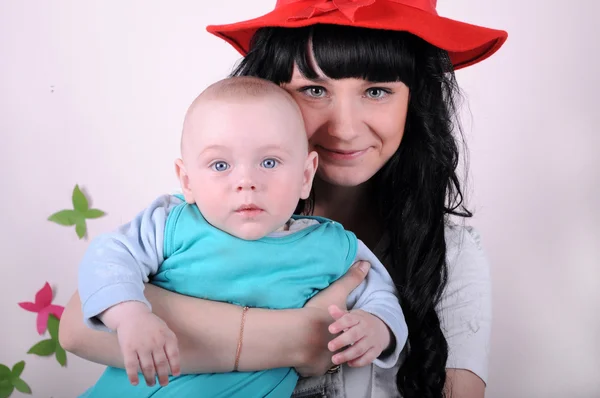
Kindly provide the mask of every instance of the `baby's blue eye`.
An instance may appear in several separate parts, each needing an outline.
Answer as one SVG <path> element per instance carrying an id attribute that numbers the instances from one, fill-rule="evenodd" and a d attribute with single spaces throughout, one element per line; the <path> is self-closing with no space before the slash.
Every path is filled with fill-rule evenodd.
<path id="1" fill-rule="evenodd" d="M 270 169 L 275 168 L 278 162 L 277 160 L 270 158 L 271 159 L 267 159 L 263 160 L 262 165 L 264 167 Z"/>
<path id="2" fill-rule="evenodd" d="M 215 162 L 212 166 L 212 168 L 213 170 L 221 172 L 221 171 L 225 171 L 229 168 L 229 164 L 223 161 L 218 161 L 220 162 Z"/>

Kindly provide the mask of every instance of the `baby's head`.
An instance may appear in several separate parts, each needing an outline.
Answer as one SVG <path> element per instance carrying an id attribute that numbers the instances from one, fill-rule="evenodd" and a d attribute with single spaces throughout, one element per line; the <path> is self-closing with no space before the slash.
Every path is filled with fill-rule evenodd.
<path id="1" fill-rule="evenodd" d="M 251 240 L 258 239 L 284 226 L 293 213 L 300 199 L 306 199 L 309 195 L 317 164 L 316 152 L 309 152 L 307 138 L 301 113 L 297 105 L 287 92 L 272 82 L 252 77 L 235 77 L 222 80 L 210 86 L 196 98 L 186 113 L 181 140 L 181 159 L 176 160 L 176 169 L 186 202 L 195 203 L 210 224 L 239 238 Z"/>

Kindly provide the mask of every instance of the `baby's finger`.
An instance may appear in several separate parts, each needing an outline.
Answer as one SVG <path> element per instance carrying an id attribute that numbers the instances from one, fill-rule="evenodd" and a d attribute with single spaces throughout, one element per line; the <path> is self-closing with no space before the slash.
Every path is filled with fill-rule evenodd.
<path id="1" fill-rule="evenodd" d="M 167 357 L 163 348 L 160 348 L 153 352 L 152 356 L 154 364 L 158 377 L 159 384 L 162 386 L 166 386 L 169 381 L 169 366 L 168 362 Z"/>
<path id="2" fill-rule="evenodd" d="M 181 372 L 180 363 L 180 357 L 178 343 L 175 337 L 172 339 L 168 339 L 165 348 L 165 352 L 168 360 L 172 375 L 175 376 L 179 376 Z"/>
<path id="3" fill-rule="evenodd" d="M 358 324 L 360 321 L 358 317 L 351 313 L 346 313 L 345 315 L 338 319 L 333 323 L 329 327 L 329 332 L 333 334 L 337 334 L 350 328 Z"/>
<path id="4" fill-rule="evenodd" d="M 139 360 L 137 354 L 133 351 L 129 351 L 124 353 L 124 363 L 126 372 L 129 380 L 132 385 L 137 386 L 139 383 L 139 379 L 138 375 L 139 371 L 139 365 L 140 367 Z"/>
<path id="5" fill-rule="evenodd" d="M 377 357 L 376 350 L 372 347 L 371 346 L 364 354 L 358 358 L 355 359 L 348 362 L 348 365 L 352 367 L 360 367 L 365 366 L 373 362 Z"/>
<path id="6" fill-rule="evenodd" d="M 139 363 L 146 382 L 146 385 L 151 387 L 154 386 L 156 377 L 154 361 L 150 352 L 146 353 L 138 353 Z"/>
<path id="7" fill-rule="evenodd" d="M 364 332 L 359 329 L 361 328 L 354 327 L 349 329 L 328 343 L 328 349 L 332 352 L 338 351 L 344 347 L 349 346 L 353 344 L 358 341 L 364 337 Z"/>
<path id="8" fill-rule="evenodd" d="M 362 339 L 342 352 L 335 354 L 332 358 L 332 362 L 337 365 L 343 363 L 347 362 L 352 361 L 364 355 L 370 348 L 370 347 L 366 339 Z"/>

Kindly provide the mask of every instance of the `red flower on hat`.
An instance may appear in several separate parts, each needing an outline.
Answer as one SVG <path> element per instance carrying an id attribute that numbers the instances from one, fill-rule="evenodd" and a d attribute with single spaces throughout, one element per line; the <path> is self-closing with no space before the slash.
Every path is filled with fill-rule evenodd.
<path id="1" fill-rule="evenodd" d="M 289 18 L 289 20 L 295 20 L 308 19 L 318 15 L 324 14 L 333 11 L 338 10 L 350 20 L 354 21 L 354 15 L 359 8 L 373 4 L 377 0 L 317 0 L 314 4 L 308 7 L 295 16 Z M 294 2 L 302 0 L 293 0 L 290 3 Z"/>
<path id="2" fill-rule="evenodd" d="M 49 315 L 52 314 L 58 319 L 60 319 L 64 310 L 64 307 L 52 304 L 53 294 L 52 290 L 47 281 L 41 290 L 37 292 L 35 296 L 35 302 L 22 302 L 18 303 L 19 306 L 28 311 L 37 313 L 37 329 L 39 334 L 42 335 L 46 330 Z"/>

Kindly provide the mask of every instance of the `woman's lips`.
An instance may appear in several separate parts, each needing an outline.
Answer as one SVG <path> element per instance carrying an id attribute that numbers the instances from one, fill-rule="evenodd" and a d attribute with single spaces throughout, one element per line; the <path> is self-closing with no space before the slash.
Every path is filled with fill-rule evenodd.
<path id="1" fill-rule="evenodd" d="M 316 148 L 318 153 L 325 157 L 329 158 L 333 160 L 343 161 L 354 160 L 360 157 L 367 152 L 368 149 L 358 150 L 350 150 L 332 149 L 323 147 L 318 145 L 314 148 Z"/>

